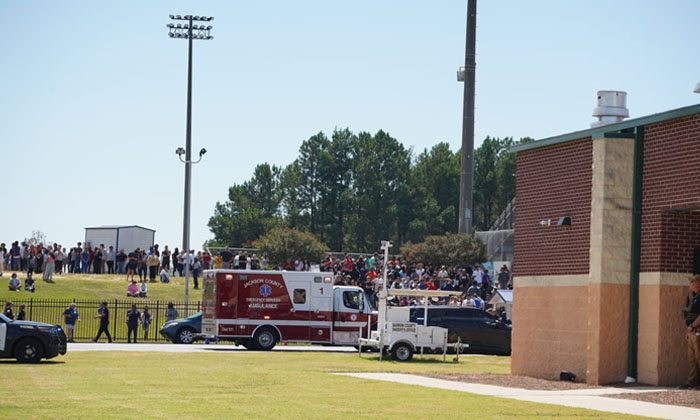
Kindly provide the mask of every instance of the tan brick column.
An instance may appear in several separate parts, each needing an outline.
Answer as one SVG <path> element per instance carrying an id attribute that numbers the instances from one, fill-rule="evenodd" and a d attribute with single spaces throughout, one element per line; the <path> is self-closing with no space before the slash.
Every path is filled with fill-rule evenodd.
<path id="1" fill-rule="evenodd" d="M 602 384 L 623 381 L 626 375 L 629 309 L 630 254 L 632 220 L 632 200 L 634 157 L 634 139 L 620 138 L 601 138 L 593 140 L 593 161 L 589 275 L 588 296 L 588 336 L 586 381 L 590 384 Z"/>

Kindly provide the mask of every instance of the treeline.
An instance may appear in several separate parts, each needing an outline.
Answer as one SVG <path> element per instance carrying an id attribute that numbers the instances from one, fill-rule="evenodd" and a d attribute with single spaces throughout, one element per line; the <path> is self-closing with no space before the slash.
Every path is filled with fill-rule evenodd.
<path id="1" fill-rule="evenodd" d="M 417 155 L 381 129 L 374 135 L 366 132 L 354 133 L 347 129 L 334 131 L 329 139 L 322 131 L 302 143 L 298 157 L 284 168 L 264 163 L 257 166 L 250 180 L 229 187 L 227 202 L 218 202 L 208 225 L 214 236 L 211 244 L 247 247 L 271 229 L 284 226 L 312 233 L 332 250 L 368 251 L 377 249 L 381 240 L 390 239 L 398 245 L 408 242 L 420 242 L 428 235 L 436 235 L 457 231 L 458 220 L 460 169 L 460 150 L 452 152 L 447 143 L 441 142 Z M 515 156 L 506 150 L 515 143 L 512 138 L 488 138 L 475 150 L 473 224 L 475 230 L 486 230 L 514 196 L 515 180 Z"/>

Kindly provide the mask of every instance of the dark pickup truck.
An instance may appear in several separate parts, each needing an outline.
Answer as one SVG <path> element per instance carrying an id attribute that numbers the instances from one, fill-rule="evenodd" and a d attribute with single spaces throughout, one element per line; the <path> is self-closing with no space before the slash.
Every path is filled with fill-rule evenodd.
<path id="1" fill-rule="evenodd" d="M 65 354 L 67 349 L 66 336 L 62 328 L 58 325 L 54 325 L 28 321 L 14 321 L 0 313 L 0 358 L 16 358 L 19 363 L 38 363 L 42 358 L 49 359 Z"/>

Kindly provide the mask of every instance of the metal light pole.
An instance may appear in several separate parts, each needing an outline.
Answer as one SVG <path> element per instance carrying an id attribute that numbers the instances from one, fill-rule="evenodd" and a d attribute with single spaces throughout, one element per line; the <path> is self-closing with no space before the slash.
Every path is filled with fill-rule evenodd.
<path id="1" fill-rule="evenodd" d="M 477 0 L 468 0 L 467 13 L 467 25 L 466 48 L 465 67 L 458 70 L 458 81 L 464 82 L 462 146 L 461 153 L 461 167 L 458 225 L 458 233 L 472 234 L 472 199 L 474 156 L 474 119 L 475 97 L 475 52 L 476 18 Z"/>
<path id="2" fill-rule="evenodd" d="M 186 136 L 186 148 L 179 147 L 175 152 L 185 165 L 185 183 L 183 229 L 183 246 L 186 250 L 185 271 L 185 316 L 188 316 L 189 290 L 190 248 L 190 212 L 191 190 L 191 165 L 200 162 L 207 149 L 201 148 L 198 161 L 191 161 L 191 116 L 192 94 L 192 61 L 193 39 L 209 40 L 214 38 L 209 34 L 213 26 L 196 25 L 192 22 L 209 22 L 215 18 L 209 17 L 187 15 L 183 16 L 170 14 L 170 20 L 185 21 L 185 24 L 168 24 L 170 38 L 187 39 L 189 44 L 188 63 L 187 111 Z M 181 157 L 185 153 L 185 160 Z"/>

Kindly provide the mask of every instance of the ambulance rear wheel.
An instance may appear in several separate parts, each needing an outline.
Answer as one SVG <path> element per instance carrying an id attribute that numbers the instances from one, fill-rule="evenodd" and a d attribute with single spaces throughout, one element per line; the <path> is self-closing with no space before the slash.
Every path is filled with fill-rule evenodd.
<path id="1" fill-rule="evenodd" d="M 413 350 L 411 346 L 405 343 L 397 343 L 392 349 L 392 356 L 394 360 L 399 361 L 410 361 L 413 356 Z"/>
<path id="2" fill-rule="evenodd" d="M 253 338 L 253 343 L 254 347 L 258 350 L 269 351 L 274 347 L 278 340 L 277 333 L 271 328 L 263 328 L 256 332 Z"/>

